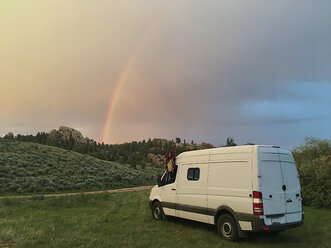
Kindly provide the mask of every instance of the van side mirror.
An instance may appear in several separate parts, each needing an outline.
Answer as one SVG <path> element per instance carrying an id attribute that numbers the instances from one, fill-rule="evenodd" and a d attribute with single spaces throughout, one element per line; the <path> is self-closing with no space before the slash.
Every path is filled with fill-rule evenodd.
<path id="1" fill-rule="evenodd" d="M 163 186 L 160 184 L 162 184 L 161 180 L 161 176 L 158 176 L 157 179 L 157 183 L 158 187 Z"/>

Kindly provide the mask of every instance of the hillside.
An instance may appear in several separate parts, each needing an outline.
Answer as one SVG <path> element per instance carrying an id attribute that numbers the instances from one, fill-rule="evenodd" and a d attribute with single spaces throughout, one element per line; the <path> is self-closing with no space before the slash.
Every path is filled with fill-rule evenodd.
<path id="1" fill-rule="evenodd" d="M 99 143 L 87 137 L 84 137 L 82 133 L 70 127 L 60 126 L 57 130 L 53 129 L 49 133 L 39 132 L 35 135 L 25 135 L 17 134 L 15 137 L 12 132 L 5 135 L 4 139 L 25 142 L 30 142 L 52 146 L 74 151 L 104 160 L 130 164 L 134 166 L 138 164 L 139 165 L 158 168 L 163 167 L 165 162 L 161 149 L 162 144 L 165 144 L 166 151 L 172 151 L 175 145 L 174 141 L 163 139 L 151 139 L 140 141 L 134 141 L 130 143 L 118 144 L 109 144 Z M 201 149 L 211 148 L 213 145 L 206 143 L 196 144 L 192 141 L 188 144 L 184 139 L 182 144 L 180 138 L 176 138 L 177 143 L 181 143 L 178 148 L 177 154 L 187 151 Z"/>
<path id="2" fill-rule="evenodd" d="M 101 160 L 87 155 L 55 147 L 27 142 L 22 142 L 0 139 L 0 195 L 9 194 L 42 193 L 74 191 L 109 189 L 145 185 L 155 183 L 157 177 L 164 170 L 157 168 L 139 168 L 141 167 Z"/>

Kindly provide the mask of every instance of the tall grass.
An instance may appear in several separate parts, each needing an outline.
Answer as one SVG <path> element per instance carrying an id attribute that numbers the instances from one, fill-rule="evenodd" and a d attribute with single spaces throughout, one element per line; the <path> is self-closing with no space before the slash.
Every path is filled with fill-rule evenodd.
<path id="1" fill-rule="evenodd" d="M 70 197 L 48 198 L 0 199 L 0 246 L 25 247 L 184 247 L 248 247 L 288 247 L 328 247 L 331 242 L 331 209 L 316 209 L 309 207 L 305 207 L 305 224 L 301 227 L 287 231 L 276 237 L 260 234 L 252 235 L 248 238 L 235 243 L 224 241 L 219 238 L 214 226 L 181 219 L 172 218 L 168 221 L 158 222 L 152 218 L 148 203 L 148 197 L 149 191 L 142 191 L 138 192 L 127 192 L 111 194 L 89 195 L 82 195 Z"/>

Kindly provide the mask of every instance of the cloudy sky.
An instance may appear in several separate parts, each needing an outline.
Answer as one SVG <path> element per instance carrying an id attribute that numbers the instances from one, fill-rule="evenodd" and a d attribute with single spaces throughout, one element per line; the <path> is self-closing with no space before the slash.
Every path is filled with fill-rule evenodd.
<path id="1" fill-rule="evenodd" d="M 232 136 L 237 143 L 277 144 L 291 148 L 301 143 L 308 136 L 331 138 L 331 1 L 271 1 L 139 0 L 97 0 L 74 0 L 32 1 L 2 0 L 0 7 L 0 135 L 10 132 L 34 135 L 38 131 L 49 131 L 62 125 L 70 126 L 81 131 L 85 136 L 108 143 L 114 143 L 160 137 L 173 139 L 179 137 L 199 142 L 204 141 L 217 145 L 224 144 L 227 136 Z"/>

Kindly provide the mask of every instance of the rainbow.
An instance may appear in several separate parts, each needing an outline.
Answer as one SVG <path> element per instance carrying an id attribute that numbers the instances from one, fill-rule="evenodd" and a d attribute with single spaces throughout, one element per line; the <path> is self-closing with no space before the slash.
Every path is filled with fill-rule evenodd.
<path id="1" fill-rule="evenodd" d="M 110 99 L 102 131 L 101 142 L 106 143 L 109 139 L 112 121 L 114 114 L 123 86 L 126 81 L 131 70 L 144 45 L 156 28 L 160 23 L 165 14 L 173 5 L 172 3 L 175 3 L 175 1 L 169 1 L 168 8 L 164 8 L 162 14 L 157 16 L 155 20 L 150 27 L 144 34 L 139 41 L 128 61 L 124 67 L 116 84 L 113 92 Z"/>
<path id="2" fill-rule="evenodd" d="M 136 59 L 142 47 L 142 41 L 140 45 L 136 47 L 135 51 L 124 68 L 119 79 L 116 84 L 112 95 L 110 99 L 106 116 L 103 128 L 101 141 L 105 143 L 106 143 L 107 139 L 109 136 L 111 124 L 112 120 L 119 97 L 124 84 L 127 78 Z"/>

